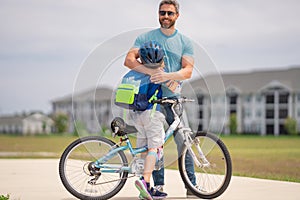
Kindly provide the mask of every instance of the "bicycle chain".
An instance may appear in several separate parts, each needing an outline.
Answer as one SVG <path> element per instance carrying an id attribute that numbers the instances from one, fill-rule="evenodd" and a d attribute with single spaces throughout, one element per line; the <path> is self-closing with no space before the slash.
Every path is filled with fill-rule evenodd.
<path id="1" fill-rule="evenodd" d="M 117 179 L 105 182 L 101 183 L 96 183 L 92 185 L 100 185 L 113 182 L 126 179 L 135 177 L 135 175 L 131 175 L 133 176 L 129 176 L 125 178 Z"/>

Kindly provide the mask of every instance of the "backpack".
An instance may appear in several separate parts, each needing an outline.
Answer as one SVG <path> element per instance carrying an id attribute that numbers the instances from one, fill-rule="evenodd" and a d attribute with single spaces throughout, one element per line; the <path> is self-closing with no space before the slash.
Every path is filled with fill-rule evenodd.
<path id="1" fill-rule="evenodd" d="M 123 77 L 121 82 L 118 86 L 115 95 L 115 104 L 120 107 L 132 110 L 139 111 L 143 111 L 151 108 L 153 104 L 151 102 L 157 95 L 161 95 L 160 85 L 154 84 L 150 82 L 150 78 L 148 75 L 131 70 Z"/>

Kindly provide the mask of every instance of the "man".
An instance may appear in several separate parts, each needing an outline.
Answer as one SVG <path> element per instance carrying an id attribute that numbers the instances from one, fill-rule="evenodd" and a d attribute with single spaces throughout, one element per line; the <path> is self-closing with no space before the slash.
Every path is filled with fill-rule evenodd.
<path id="1" fill-rule="evenodd" d="M 133 46 L 129 51 L 125 59 L 124 65 L 131 69 L 147 74 L 151 76 L 150 80 L 154 83 L 158 84 L 163 83 L 162 87 L 163 97 L 174 98 L 178 98 L 180 95 L 180 91 L 181 81 L 191 78 L 194 63 L 193 54 L 193 47 L 192 42 L 175 28 L 175 23 L 179 16 L 179 3 L 175 0 L 162 0 L 159 5 L 159 18 L 160 28 L 148 32 L 138 36 Z M 141 44 L 150 40 L 154 40 L 161 44 L 165 52 L 165 57 L 164 59 L 165 67 L 164 71 L 159 69 L 152 69 L 144 67 L 138 59 L 139 56 L 138 51 Z M 153 177 L 156 188 L 160 189 L 164 184 L 164 167 L 161 170 L 153 172 Z M 189 155 L 185 163 L 191 163 L 186 166 L 190 180 L 194 184 L 196 184 L 194 173 L 193 162 L 192 158 Z M 174 121 L 174 118 L 170 106 L 166 106 L 165 109 L 167 114 L 166 119 L 169 125 Z M 179 133 L 175 138 L 179 155 L 180 154 L 183 140 Z"/>

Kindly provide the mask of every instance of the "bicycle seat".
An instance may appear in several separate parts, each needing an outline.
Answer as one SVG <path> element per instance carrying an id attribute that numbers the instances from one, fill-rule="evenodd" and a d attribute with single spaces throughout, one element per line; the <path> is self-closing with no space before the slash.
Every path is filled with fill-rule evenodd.
<path id="1" fill-rule="evenodd" d="M 133 126 L 129 125 L 126 123 L 125 123 L 123 119 L 119 117 L 117 117 L 113 119 L 111 123 L 111 128 L 114 133 L 119 136 L 123 136 L 127 134 L 130 134 L 138 132 L 136 128 Z M 117 133 L 116 131 L 117 129 Z"/>

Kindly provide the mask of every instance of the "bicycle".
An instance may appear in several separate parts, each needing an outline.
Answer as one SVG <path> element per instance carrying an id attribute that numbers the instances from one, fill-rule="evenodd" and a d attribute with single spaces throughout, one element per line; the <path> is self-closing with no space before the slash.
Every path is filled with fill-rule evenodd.
<path id="1" fill-rule="evenodd" d="M 120 136 L 120 142 L 116 143 L 109 139 L 99 136 L 87 136 L 76 140 L 69 145 L 62 154 L 59 164 L 59 174 L 62 182 L 65 187 L 71 194 L 80 199 L 95 200 L 103 200 L 111 198 L 117 194 L 124 186 L 127 179 L 136 176 L 140 176 L 143 172 L 143 161 L 137 155 L 147 150 L 147 146 L 140 148 L 133 148 L 128 134 L 137 131 L 134 127 L 127 125 L 122 119 L 117 117 L 112 121 L 111 126 L 113 133 L 113 137 Z M 183 103 L 194 101 L 186 98 L 181 98 L 177 99 L 159 99 L 152 102 L 162 104 L 172 104 L 171 108 L 174 115 L 174 121 L 166 131 L 165 142 L 170 138 L 177 129 L 180 129 L 184 139 L 184 143 L 181 154 L 178 161 L 180 174 L 183 181 L 187 188 L 191 190 L 198 198 L 211 199 L 220 196 L 227 188 L 230 182 L 232 173 L 232 165 L 230 155 L 224 143 L 214 134 L 206 132 L 200 132 L 194 133 L 188 128 L 184 128 L 180 127 L 183 108 Z M 193 159 L 197 184 L 193 185 L 189 179 L 185 167 L 185 158 L 189 151 Z M 133 159 L 130 164 L 125 154 L 128 150 Z"/>

